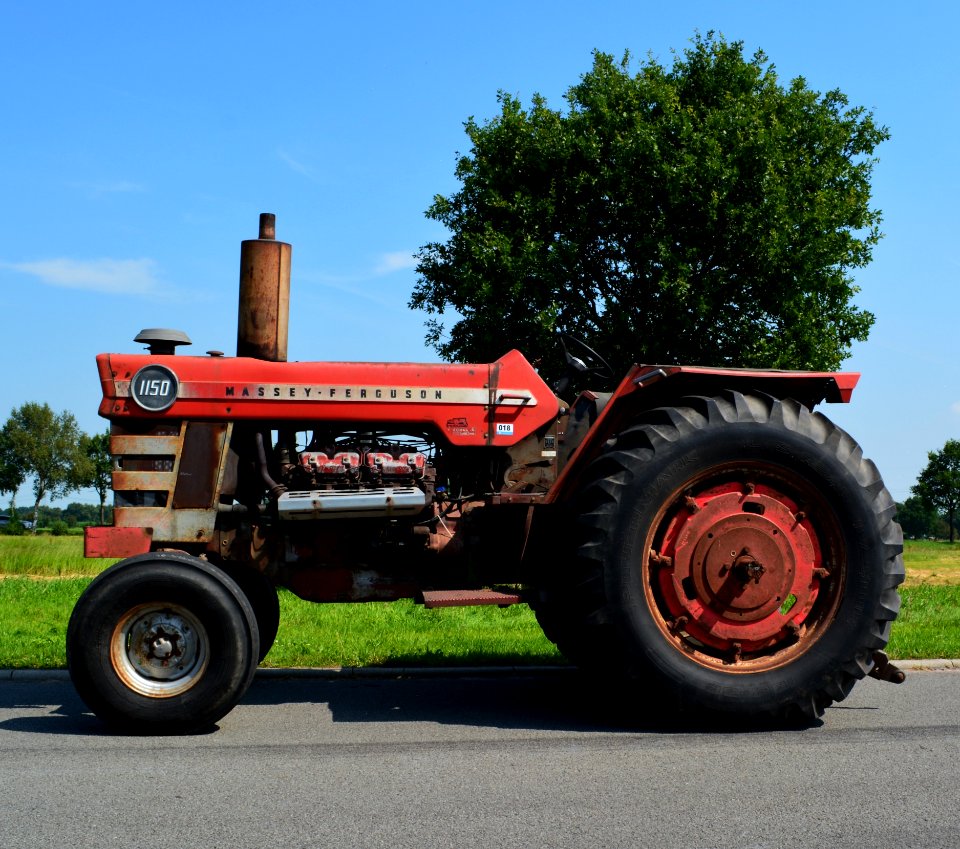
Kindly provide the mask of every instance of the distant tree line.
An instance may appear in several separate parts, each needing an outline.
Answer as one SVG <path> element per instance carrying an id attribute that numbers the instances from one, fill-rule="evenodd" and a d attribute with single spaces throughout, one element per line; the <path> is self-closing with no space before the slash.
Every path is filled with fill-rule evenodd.
<path id="1" fill-rule="evenodd" d="M 41 506 L 38 514 L 40 527 L 52 527 L 55 523 L 62 522 L 69 528 L 80 526 L 101 524 L 100 511 L 100 505 L 76 502 L 70 502 L 67 507 Z M 104 505 L 104 519 L 106 523 L 112 522 L 113 510 L 112 505 Z"/>
<path id="2" fill-rule="evenodd" d="M 28 402 L 13 410 L 0 431 L 0 495 L 10 494 L 10 519 L 17 519 L 16 495 L 21 486 L 29 482 L 34 499 L 32 509 L 28 514 L 35 533 L 43 517 L 40 504 L 46 499 L 57 500 L 83 488 L 93 488 L 99 495 L 98 515 L 93 518 L 103 524 L 107 521 L 106 497 L 110 490 L 112 463 L 109 448 L 109 431 L 90 436 L 80 429 L 73 414 L 66 411 L 57 413 L 46 403 Z M 76 523 L 82 521 L 70 505 L 57 520 L 69 523 L 71 515 Z"/>
<path id="3" fill-rule="evenodd" d="M 955 541 L 960 523 L 960 440 L 948 440 L 942 450 L 928 452 L 928 463 L 918 476 L 917 483 L 911 488 L 912 496 L 898 506 L 898 520 L 906 536 L 916 538 L 949 538 L 951 543 Z"/>

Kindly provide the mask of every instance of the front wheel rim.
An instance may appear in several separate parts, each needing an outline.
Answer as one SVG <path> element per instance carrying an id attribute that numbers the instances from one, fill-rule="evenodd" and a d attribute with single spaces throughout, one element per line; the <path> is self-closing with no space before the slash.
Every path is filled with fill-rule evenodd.
<path id="1" fill-rule="evenodd" d="M 808 651 L 835 618 L 843 589 L 845 565 L 837 520 L 824 495 L 814 486 L 774 467 L 760 466 L 717 468 L 684 485 L 660 512 L 647 537 L 642 571 L 648 605 L 663 636 L 676 648 L 701 665 L 725 672 L 759 672 L 782 666 Z"/>
<path id="2" fill-rule="evenodd" d="M 209 664 L 209 639 L 203 624 L 186 608 L 177 604 L 147 603 L 132 608 L 120 618 L 112 633 L 110 641 L 110 657 L 113 669 L 127 688 L 141 695 L 153 698 L 168 698 L 182 694 L 193 687 L 203 676 Z"/>

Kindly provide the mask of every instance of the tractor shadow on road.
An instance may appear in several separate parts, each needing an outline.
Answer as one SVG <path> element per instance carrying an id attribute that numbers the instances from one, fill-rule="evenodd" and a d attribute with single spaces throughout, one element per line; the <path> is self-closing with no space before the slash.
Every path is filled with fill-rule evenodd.
<path id="1" fill-rule="evenodd" d="M 822 722 L 800 724 L 751 718 L 732 719 L 680 710 L 666 703 L 653 691 L 628 690 L 622 684 L 597 680 L 572 669 L 555 669 L 492 674 L 414 673 L 361 676 L 346 669 L 342 674 L 307 675 L 259 674 L 235 710 L 249 706 L 262 707 L 293 705 L 321 713 L 335 723 L 432 723 L 451 726 L 538 731 L 673 734 L 696 733 L 745 733 L 818 727 Z M 17 714 L 0 721 L 0 731 L 69 736 L 114 736 L 118 734 L 90 713 L 68 681 L 47 681 L 0 686 L 0 710 Z M 217 732 L 216 725 L 199 733 Z"/>
<path id="2" fill-rule="evenodd" d="M 45 681 L 6 685 L 0 688 L 0 709 L 16 711 L 22 714 L 0 721 L 0 730 L 14 731 L 23 733 L 50 734 L 73 736 L 103 736 L 106 728 L 86 707 L 70 684 L 62 681 Z"/>
<path id="3" fill-rule="evenodd" d="M 668 705 L 653 692 L 630 691 L 619 683 L 598 681 L 570 668 L 490 676 L 472 674 L 359 678 L 352 676 L 316 678 L 257 678 L 241 703 L 249 705 L 326 704 L 334 723 L 418 722 L 505 729 L 534 730 L 671 733 L 748 732 L 808 728 L 823 724 L 749 719 L 732 719 L 677 709 L 676 705 Z"/>

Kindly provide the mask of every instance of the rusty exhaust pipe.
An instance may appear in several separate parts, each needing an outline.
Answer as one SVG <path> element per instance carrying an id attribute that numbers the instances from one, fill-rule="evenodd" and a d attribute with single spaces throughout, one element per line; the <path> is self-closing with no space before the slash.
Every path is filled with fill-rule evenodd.
<path id="1" fill-rule="evenodd" d="M 290 277 L 292 246 L 288 243 L 275 241 L 276 217 L 270 213 L 261 213 L 259 224 L 259 239 L 241 241 L 240 279 L 237 344 L 237 356 L 280 362 L 287 359 Z"/>

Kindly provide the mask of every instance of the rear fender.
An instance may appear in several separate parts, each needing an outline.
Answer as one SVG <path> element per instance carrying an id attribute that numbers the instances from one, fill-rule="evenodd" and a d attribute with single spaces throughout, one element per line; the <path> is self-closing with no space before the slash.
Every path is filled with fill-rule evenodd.
<path id="1" fill-rule="evenodd" d="M 629 424 L 643 411 L 676 403 L 681 398 L 696 395 L 713 395 L 725 390 L 760 393 L 780 398 L 792 398 L 811 409 L 819 403 L 848 403 L 861 374 L 852 372 L 815 372 L 711 368 L 691 366 L 634 366 L 610 397 L 585 392 L 573 407 L 589 405 L 597 398 L 595 417 L 587 430 L 571 428 L 570 439 L 561 453 L 563 464 L 556 482 L 545 498 L 546 503 L 561 502 L 578 487 L 583 471 L 601 451 L 604 443 Z"/>

